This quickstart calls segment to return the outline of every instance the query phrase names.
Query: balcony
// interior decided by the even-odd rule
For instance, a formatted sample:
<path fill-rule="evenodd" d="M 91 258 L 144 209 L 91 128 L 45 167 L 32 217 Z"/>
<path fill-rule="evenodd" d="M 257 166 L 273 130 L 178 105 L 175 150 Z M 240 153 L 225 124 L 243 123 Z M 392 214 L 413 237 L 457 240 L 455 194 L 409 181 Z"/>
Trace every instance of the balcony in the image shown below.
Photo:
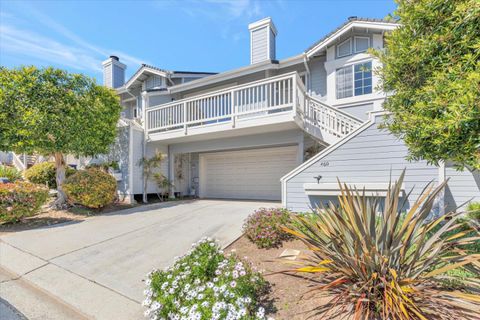
<path fill-rule="evenodd" d="M 347 134 L 360 124 L 358 120 L 336 109 L 311 98 L 306 93 L 302 82 L 297 73 L 291 73 L 217 91 L 148 108 L 146 112 L 146 131 L 150 141 L 184 141 L 207 134 L 213 137 L 220 137 L 243 134 L 252 134 L 269 131 L 281 130 L 300 127 L 318 138 L 330 143 Z"/>

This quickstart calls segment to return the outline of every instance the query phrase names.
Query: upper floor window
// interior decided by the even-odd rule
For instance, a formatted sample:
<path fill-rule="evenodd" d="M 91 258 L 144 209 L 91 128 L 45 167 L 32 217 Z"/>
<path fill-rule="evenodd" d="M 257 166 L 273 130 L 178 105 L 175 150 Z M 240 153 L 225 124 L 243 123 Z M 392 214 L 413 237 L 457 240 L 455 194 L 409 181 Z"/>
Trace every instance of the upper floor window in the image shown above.
<path fill-rule="evenodd" d="M 370 46 L 370 39 L 369 37 L 359 36 L 355 36 L 352 38 L 350 38 L 342 42 L 336 46 L 337 52 L 337 58 L 339 58 L 347 56 L 352 54 L 353 53 L 358 53 L 365 52 Z"/>
<path fill-rule="evenodd" d="M 357 36 L 355 37 L 354 38 L 354 45 L 355 53 L 365 52 L 370 46 L 370 38 L 368 37 L 363 37 Z"/>
<path fill-rule="evenodd" d="M 346 40 L 338 45 L 337 46 L 337 57 L 342 57 L 350 55 L 352 50 L 351 45 L 351 40 L 350 38 Z"/>
<path fill-rule="evenodd" d="M 363 95 L 372 93 L 372 62 L 370 61 L 340 68 L 336 70 L 336 95 L 337 99 L 340 99 L 355 96 Z"/>

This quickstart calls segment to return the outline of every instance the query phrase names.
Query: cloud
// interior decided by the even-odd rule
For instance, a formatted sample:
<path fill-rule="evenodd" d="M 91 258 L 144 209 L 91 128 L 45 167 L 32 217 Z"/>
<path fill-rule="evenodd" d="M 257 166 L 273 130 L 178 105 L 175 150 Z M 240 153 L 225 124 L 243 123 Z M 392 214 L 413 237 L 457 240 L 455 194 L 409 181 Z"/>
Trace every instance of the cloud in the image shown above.
<path fill-rule="evenodd" d="M 55 64 L 57 63 L 77 70 L 88 71 L 101 72 L 101 59 L 94 56 L 89 52 L 77 47 L 66 45 L 36 33 L 26 30 L 22 30 L 10 25 L 2 24 L 0 29 L 2 44 L 1 49 L 2 55 L 5 53 L 12 53 L 17 55 L 21 55 L 33 58 L 42 61 Z"/>
<path fill-rule="evenodd" d="M 83 39 L 67 28 L 30 6 L 22 9 L 35 20 L 30 19 L 28 26 L 19 27 L 20 22 L 25 22 L 21 18 L 10 13 L 2 11 L 2 18 L 0 24 L 1 43 L 0 52 L 0 56 L 10 54 L 22 56 L 49 63 L 62 65 L 77 70 L 93 72 L 98 74 L 102 72 L 101 62 L 112 54 L 118 55 L 126 65 L 133 65 L 136 67 L 145 61 L 117 50 L 107 49 L 93 44 Z M 30 22 L 36 22 L 46 27 L 61 37 L 49 37 L 34 30 Z"/>
<path fill-rule="evenodd" d="M 170 0 L 162 0 L 154 2 L 156 8 L 164 10 L 173 9 L 180 10 L 191 17 L 209 18 L 209 19 L 222 22 L 229 21 L 239 20 L 243 21 L 258 17 L 262 15 L 262 2 L 259 0 L 187 0 L 182 2 Z"/>

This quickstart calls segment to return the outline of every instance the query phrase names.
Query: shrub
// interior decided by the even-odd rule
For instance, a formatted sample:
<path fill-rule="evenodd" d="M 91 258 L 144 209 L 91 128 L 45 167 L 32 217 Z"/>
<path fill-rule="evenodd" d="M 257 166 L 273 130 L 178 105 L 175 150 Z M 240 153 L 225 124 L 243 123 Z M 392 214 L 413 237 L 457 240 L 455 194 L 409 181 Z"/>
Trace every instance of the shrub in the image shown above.
<path fill-rule="evenodd" d="M 101 208 L 114 202 L 116 198 L 117 183 L 114 177 L 102 171 L 94 169 L 82 170 L 78 171 L 65 180 L 63 187 L 70 203 L 77 204 L 90 208 Z"/>
<path fill-rule="evenodd" d="M 277 247 L 282 244 L 282 242 L 291 238 L 291 236 L 281 228 L 290 221 L 289 216 L 289 211 L 282 208 L 261 208 L 249 216 L 244 223 L 243 230 L 247 237 L 260 248 L 268 248 Z"/>
<path fill-rule="evenodd" d="M 471 202 L 468 206 L 467 208 L 467 212 L 468 218 L 469 218 L 475 221 L 473 222 L 480 223 L 480 202 Z"/>
<path fill-rule="evenodd" d="M 48 196 L 48 191 L 45 187 L 27 182 L 19 182 L 14 183 L 0 184 L 0 222 L 18 222 L 21 218 L 31 216 L 38 212 L 42 205 L 46 203 Z"/>
<path fill-rule="evenodd" d="M 147 309 L 144 315 L 153 319 L 264 319 L 264 310 L 257 305 L 259 296 L 266 287 L 266 283 L 258 272 L 254 271 L 251 266 L 241 261 L 234 254 L 224 256 L 218 245 L 210 239 L 206 238 L 193 245 L 191 250 L 184 256 L 176 259 L 174 265 L 163 271 L 153 271 L 147 275 L 144 305 Z"/>
<path fill-rule="evenodd" d="M 25 171 L 25 178 L 33 183 L 45 185 L 52 189 L 57 189 L 56 180 L 56 170 L 54 162 L 42 162 L 34 165 Z M 76 172 L 76 170 L 72 168 L 67 166 L 66 169 L 66 177 L 70 176 Z"/>
<path fill-rule="evenodd" d="M 477 274 L 479 270 L 476 265 L 480 259 L 480 255 L 463 251 L 458 248 L 479 241 L 480 237 L 469 237 L 460 229 L 461 225 L 458 221 L 462 213 L 453 213 L 431 220 L 430 214 L 436 197 L 445 185 L 444 183 L 435 188 L 428 187 L 410 207 L 404 216 L 398 214 L 404 200 L 400 201 L 400 193 L 405 171 L 399 179 L 388 191 L 384 205 L 343 185 L 338 207 L 334 205 L 315 211 L 318 217 L 317 223 L 299 216 L 291 217 L 304 228 L 297 228 L 294 223 L 286 230 L 300 239 L 309 247 L 310 254 L 299 262 L 299 266 L 285 273 L 310 273 L 315 286 L 311 293 L 325 293 L 332 298 L 329 303 L 318 307 L 316 311 L 325 318 L 334 317 L 335 310 L 348 310 L 345 318 L 349 316 L 356 319 L 476 319 L 480 303 L 476 294 L 469 293 L 465 285 L 461 291 L 450 291 L 444 284 L 443 280 L 448 277 L 448 272 L 462 267 Z M 474 288 L 471 292 L 480 288 L 478 282 L 469 281 L 468 285 Z M 439 230 L 433 230 L 440 225 Z"/>
<path fill-rule="evenodd" d="M 7 178 L 10 182 L 14 182 L 21 179 L 22 177 L 21 172 L 14 167 L 0 165 L 0 177 L 2 177 Z"/>

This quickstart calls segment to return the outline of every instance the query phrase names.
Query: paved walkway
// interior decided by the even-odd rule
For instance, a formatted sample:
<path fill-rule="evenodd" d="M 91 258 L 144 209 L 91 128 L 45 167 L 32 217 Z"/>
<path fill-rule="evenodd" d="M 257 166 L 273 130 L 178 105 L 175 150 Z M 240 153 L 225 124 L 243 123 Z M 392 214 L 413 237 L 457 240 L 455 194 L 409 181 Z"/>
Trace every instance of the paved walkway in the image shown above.
<path fill-rule="evenodd" d="M 68 223 L 45 228 L 20 232 L 0 237 L 0 267 L 15 274 L 25 281 L 64 303 L 83 316 L 99 319 L 142 319 L 143 310 L 140 304 L 143 298 L 144 285 L 142 281 L 152 268 L 164 268 L 170 264 L 175 256 L 185 253 L 192 243 L 205 236 L 218 238 L 222 245 L 227 245 L 241 235 L 241 227 L 245 218 L 257 208 L 279 206 L 277 203 L 241 201 L 199 200 L 186 202 L 170 202 L 162 204 L 130 209 L 95 217 L 79 223 Z M 17 308 L 23 313 L 28 317 L 22 308 Z"/>

